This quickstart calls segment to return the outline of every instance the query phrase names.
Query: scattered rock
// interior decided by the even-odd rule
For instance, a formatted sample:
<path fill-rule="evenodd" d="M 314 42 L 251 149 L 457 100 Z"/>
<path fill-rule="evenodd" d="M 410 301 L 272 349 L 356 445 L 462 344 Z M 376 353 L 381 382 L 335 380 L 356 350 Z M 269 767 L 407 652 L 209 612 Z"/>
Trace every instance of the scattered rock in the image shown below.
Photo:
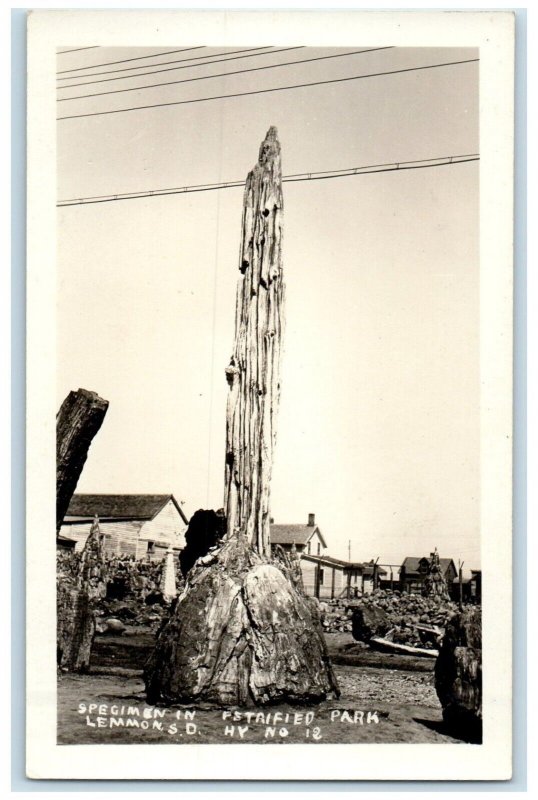
<path fill-rule="evenodd" d="M 352 609 L 352 630 L 353 636 L 356 640 L 366 642 L 370 640 L 373 636 L 384 635 L 391 627 L 386 613 L 381 607 L 371 607 L 365 606 Z"/>
<path fill-rule="evenodd" d="M 104 632 L 113 634 L 117 635 L 121 635 L 126 629 L 125 624 L 120 620 L 116 618 L 110 618 L 105 621 Z"/>

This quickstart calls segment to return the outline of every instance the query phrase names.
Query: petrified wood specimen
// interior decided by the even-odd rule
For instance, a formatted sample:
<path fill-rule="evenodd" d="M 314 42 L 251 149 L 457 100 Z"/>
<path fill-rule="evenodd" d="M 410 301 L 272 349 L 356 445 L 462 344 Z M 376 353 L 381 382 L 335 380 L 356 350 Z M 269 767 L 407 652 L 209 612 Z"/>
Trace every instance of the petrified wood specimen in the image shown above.
<path fill-rule="evenodd" d="M 109 403 L 93 392 L 81 388 L 77 392 L 71 391 L 63 402 L 57 415 L 56 429 L 57 435 L 57 466 L 56 470 L 57 482 L 57 508 L 56 517 L 57 533 L 60 529 L 63 520 L 87 458 L 88 450 L 94 437 L 102 425 Z"/>
<path fill-rule="evenodd" d="M 226 428 L 225 509 L 229 533 L 241 530 L 260 555 L 270 556 L 269 527 L 269 495 L 280 391 L 280 361 L 284 311 L 284 288 L 281 251 L 283 202 L 282 194 L 280 148 L 275 128 L 270 128 L 260 148 L 258 162 L 247 178 L 244 199 L 240 255 L 240 277 L 237 293 L 234 348 L 230 364 L 226 371 L 229 387 Z"/>
<path fill-rule="evenodd" d="M 80 558 L 75 554 L 59 568 L 57 576 L 57 654 L 58 666 L 66 671 L 85 672 L 89 668 L 91 648 L 96 629 L 95 614 L 99 600 L 106 595 L 106 568 L 103 558 L 101 536 L 97 516 L 94 521 Z"/>
<path fill-rule="evenodd" d="M 269 534 L 269 495 L 280 388 L 280 361 L 284 292 L 281 249 L 283 207 L 281 181 L 280 148 L 275 128 L 271 128 L 260 148 L 258 162 L 248 177 L 245 189 L 236 312 L 235 342 L 231 361 L 226 373 L 229 386 L 227 417 L 225 471 L 225 511 L 228 530 L 219 544 L 197 560 L 188 572 L 186 586 L 159 638 L 144 671 L 148 702 L 187 703 L 196 699 L 230 705 L 266 704 L 281 701 L 316 702 L 339 692 L 323 638 L 316 600 L 305 596 L 294 560 L 271 561 Z"/>
<path fill-rule="evenodd" d="M 472 742 L 482 742 L 482 651 L 481 612 L 479 608 L 470 608 L 453 616 L 448 622 L 435 668 L 435 687 L 443 709 L 443 718 L 448 728 L 458 736 Z"/>

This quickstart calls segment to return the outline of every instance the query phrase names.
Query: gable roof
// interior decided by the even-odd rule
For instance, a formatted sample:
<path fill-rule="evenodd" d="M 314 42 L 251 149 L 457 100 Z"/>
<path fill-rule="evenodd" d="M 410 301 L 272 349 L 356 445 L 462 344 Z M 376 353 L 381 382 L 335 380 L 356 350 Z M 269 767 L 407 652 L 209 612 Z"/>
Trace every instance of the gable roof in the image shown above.
<path fill-rule="evenodd" d="M 285 544 L 306 545 L 316 532 L 325 548 L 327 546 L 321 531 L 317 525 L 311 526 L 303 524 L 270 524 L 270 540 L 271 544 Z"/>
<path fill-rule="evenodd" d="M 406 574 L 420 574 L 419 567 L 420 562 L 425 558 L 430 560 L 425 557 L 406 557 L 404 560 L 400 569 L 405 568 Z M 439 562 L 442 574 L 445 575 L 451 564 L 456 569 L 453 559 L 449 558 L 440 558 Z"/>
<path fill-rule="evenodd" d="M 97 514 L 100 520 L 152 520 L 171 499 L 185 524 L 189 523 L 183 511 L 172 494 L 160 495 L 122 494 L 74 494 L 69 505 L 65 519 L 66 521 L 73 518 L 84 519 L 93 518 Z"/>

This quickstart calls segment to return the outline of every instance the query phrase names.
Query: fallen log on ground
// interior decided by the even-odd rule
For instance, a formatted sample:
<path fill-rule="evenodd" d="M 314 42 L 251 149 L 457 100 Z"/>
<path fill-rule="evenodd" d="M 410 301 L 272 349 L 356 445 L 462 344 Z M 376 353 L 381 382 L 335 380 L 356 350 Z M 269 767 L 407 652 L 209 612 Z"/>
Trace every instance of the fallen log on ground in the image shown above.
<path fill-rule="evenodd" d="M 418 657 L 436 658 L 439 654 L 438 650 L 415 647 L 395 642 L 383 637 L 372 637 L 368 643 L 371 648 L 381 652 L 389 653 L 393 653 L 401 655 L 410 655 Z"/>

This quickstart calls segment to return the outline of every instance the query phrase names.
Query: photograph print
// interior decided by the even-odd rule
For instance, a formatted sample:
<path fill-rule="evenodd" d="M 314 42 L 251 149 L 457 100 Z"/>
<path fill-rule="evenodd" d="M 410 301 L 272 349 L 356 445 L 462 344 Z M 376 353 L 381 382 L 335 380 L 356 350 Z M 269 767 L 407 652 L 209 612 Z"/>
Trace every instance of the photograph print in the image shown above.
<path fill-rule="evenodd" d="M 109 43 L 106 10 L 89 15 L 103 24 L 68 38 L 53 26 L 55 111 L 54 341 L 54 389 L 56 453 L 55 619 L 47 621 L 55 641 L 54 749 L 67 755 L 72 744 L 113 754 L 115 745 L 154 745 L 157 752 L 216 746 L 226 760 L 237 745 L 263 745 L 263 753 L 284 753 L 273 745 L 383 745 L 418 745 L 439 744 L 439 758 L 481 760 L 488 723 L 488 643 L 482 644 L 482 570 L 484 566 L 484 620 L 488 615 L 488 588 L 500 574 L 492 564 L 484 522 L 483 269 L 481 39 L 446 44 L 441 34 L 414 45 L 386 32 L 382 43 L 354 17 L 353 39 L 292 38 L 251 26 L 235 38 L 171 33 L 157 44 L 136 38 Z M 504 31 L 510 15 L 494 15 Z"/>

